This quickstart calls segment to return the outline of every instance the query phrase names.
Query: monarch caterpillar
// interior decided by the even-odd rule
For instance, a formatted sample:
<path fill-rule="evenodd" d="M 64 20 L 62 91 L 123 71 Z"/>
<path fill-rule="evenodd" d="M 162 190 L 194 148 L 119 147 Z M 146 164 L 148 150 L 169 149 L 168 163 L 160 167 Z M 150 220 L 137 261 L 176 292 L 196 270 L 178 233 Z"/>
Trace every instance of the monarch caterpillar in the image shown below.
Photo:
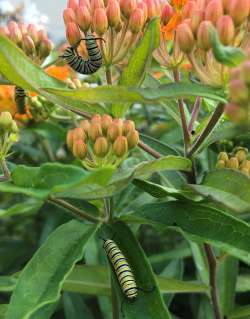
<path fill-rule="evenodd" d="M 125 257 L 114 241 L 110 239 L 106 239 L 108 240 L 104 240 L 104 244 L 103 246 L 110 261 L 113 266 L 114 269 L 121 288 L 124 293 L 129 300 L 133 300 L 137 297 L 138 291 L 138 287 L 137 287 L 135 279 L 131 269 Z"/>
<path fill-rule="evenodd" d="M 65 59 L 68 65 L 74 70 L 79 73 L 84 74 L 90 74 L 94 73 L 101 67 L 102 63 L 102 55 L 100 50 L 97 44 L 96 39 L 100 39 L 104 40 L 101 38 L 96 38 L 90 33 L 88 34 L 87 34 L 86 38 L 82 39 L 73 47 L 68 47 L 65 51 L 61 57 Z M 86 47 L 88 52 L 88 56 L 89 56 L 88 60 L 84 60 L 78 53 L 77 50 L 76 50 L 82 40 L 86 40 Z"/>
<path fill-rule="evenodd" d="M 19 113 L 21 114 L 25 114 L 25 110 L 26 100 L 27 95 L 24 89 L 20 87 L 16 86 L 15 87 L 15 100 L 17 107 Z"/>

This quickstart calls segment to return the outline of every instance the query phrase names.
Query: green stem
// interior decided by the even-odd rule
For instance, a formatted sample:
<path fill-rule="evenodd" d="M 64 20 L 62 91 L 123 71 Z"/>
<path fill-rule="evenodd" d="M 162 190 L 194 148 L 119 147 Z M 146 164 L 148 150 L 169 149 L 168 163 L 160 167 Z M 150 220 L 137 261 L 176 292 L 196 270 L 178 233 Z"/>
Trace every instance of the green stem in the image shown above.
<path fill-rule="evenodd" d="M 115 319 L 119 319 L 119 304 L 117 294 L 115 290 L 115 285 L 113 275 L 111 273 L 111 292 L 112 308 L 112 318 Z"/>
<path fill-rule="evenodd" d="M 112 75 L 111 66 L 106 66 L 106 80 L 108 85 L 112 85 Z"/>
<path fill-rule="evenodd" d="M 9 170 L 5 160 L 3 159 L 1 160 L 0 161 L 0 166 L 2 170 L 3 174 L 3 177 L 2 175 L 1 180 L 10 180 L 11 176 L 11 174 Z"/>
<path fill-rule="evenodd" d="M 74 216 L 79 217 L 84 220 L 86 220 L 90 222 L 96 223 L 100 222 L 100 219 L 87 213 L 72 205 L 66 201 L 58 198 L 53 198 L 52 196 L 50 197 L 49 197 L 48 201 L 71 212 Z"/>

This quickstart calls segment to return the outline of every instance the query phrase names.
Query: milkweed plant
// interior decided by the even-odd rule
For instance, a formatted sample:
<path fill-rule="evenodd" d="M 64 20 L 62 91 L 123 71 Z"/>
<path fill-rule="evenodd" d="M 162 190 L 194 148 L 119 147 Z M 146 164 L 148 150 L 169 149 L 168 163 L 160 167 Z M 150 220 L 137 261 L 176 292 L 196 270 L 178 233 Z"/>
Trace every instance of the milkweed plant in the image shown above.
<path fill-rule="evenodd" d="M 0 317 L 8 319 L 37 319 L 41 318 L 132 319 L 217 319 L 250 318 L 250 129 L 250 0 L 69 0 L 61 14 L 65 27 L 65 40 L 59 45 L 52 42 L 44 25 L 23 22 L 21 15 L 5 14 L 0 27 L 0 280 Z"/>

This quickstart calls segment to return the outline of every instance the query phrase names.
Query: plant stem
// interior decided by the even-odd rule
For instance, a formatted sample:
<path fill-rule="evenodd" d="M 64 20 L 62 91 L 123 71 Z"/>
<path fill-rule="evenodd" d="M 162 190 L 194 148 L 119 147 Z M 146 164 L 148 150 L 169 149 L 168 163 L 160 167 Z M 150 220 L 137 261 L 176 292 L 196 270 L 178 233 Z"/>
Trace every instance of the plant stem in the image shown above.
<path fill-rule="evenodd" d="M 197 119 L 199 112 L 201 104 L 202 99 L 200 98 L 202 97 L 197 97 L 195 102 L 193 108 L 190 121 L 188 125 L 188 131 L 191 132 L 192 132 L 193 128 L 193 126 L 195 122 Z"/>
<path fill-rule="evenodd" d="M 11 175 L 5 160 L 3 159 L 1 160 L 0 161 L 0 166 L 2 170 L 3 174 L 3 177 L 2 175 L 1 180 L 10 180 L 11 176 Z"/>
<path fill-rule="evenodd" d="M 106 77 L 107 83 L 108 85 L 112 85 L 112 77 L 111 66 L 106 66 Z"/>
<path fill-rule="evenodd" d="M 143 142 L 141 141 L 139 141 L 138 146 L 146 152 L 152 156 L 157 159 L 161 157 L 161 154 L 156 151 L 152 148 Z"/>
<path fill-rule="evenodd" d="M 111 292 L 112 308 L 112 318 L 115 319 L 119 319 L 119 305 L 117 295 L 115 290 L 114 279 L 112 273 L 111 276 Z"/>
<path fill-rule="evenodd" d="M 100 219 L 87 213 L 72 205 L 66 201 L 58 198 L 49 197 L 48 201 L 71 212 L 74 216 L 80 217 L 82 219 L 87 220 L 91 222 L 96 223 L 100 221 Z"/>
<path fill-rule="evenodd" d="M 224 111 L 224 109 L 225 105 L 223 103 L 219 103 L 211 117 L 207 125 L 202 132 L 190 149 L 188 153 L 188 156 L 192 156 L 199 148 L 204 141 L 209 135 L 212 131 L 218 122 Z"/>
<path fill-rule="evenodd" d="M 205 243 L 204 246 L 208 262 L 209 270 L 209 276 L 210 290 L 212 305 L 215 317 L 215 319 L 222 319 L 222 317 L 219 304 L 219 299 L 217 285 L 216 279 L 217 269 L 217 261 L 211 246 L 210 245 Z"/>

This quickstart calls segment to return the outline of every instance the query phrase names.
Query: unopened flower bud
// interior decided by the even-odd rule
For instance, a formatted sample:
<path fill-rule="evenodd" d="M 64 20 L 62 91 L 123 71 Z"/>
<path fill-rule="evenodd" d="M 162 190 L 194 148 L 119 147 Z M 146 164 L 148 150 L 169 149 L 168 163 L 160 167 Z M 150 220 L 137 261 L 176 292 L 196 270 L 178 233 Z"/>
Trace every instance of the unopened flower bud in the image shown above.
<path fill-rule="evenodd" d="M 210 31 L 209 31 L 212 26 L 213 28 L 212 22 L 210 21 L 202 21 L 198 29 L 197 36 L 197 41 L 198 47 L 206 51 L 208 51 L 211 47 Z"/>
<path fill-rule="evenodd" d="M 231 0 L 222 0 L 223 8 L 225 13 L 229 13 Z"/>
<path fill-rule="evenodd" d="M 198 9 L 197 5 L 195 1 L 189 1 L 191 0 L 187 1 L 183 8 L 182 13 L 183 19 L 188 19 L 192 17 L 194 13 L 194 11 Z"/>
<path fill-rule="evenodd" d="M 225 113 L 232 122 L 237 123 L 241 123 L 245 121 L 247 117 L 246 111 L 237 104 L 235 103 L 228 103 L 225 108 Z"/>
<path fill-rule="evenodd" d="M 122 136 L 118 136 L 115 141 L 113 145 L 113 151 L 116 156 L 120 158 L 124 156 L 128 151 L 128 142 L 126 137 Z"/>
<path fill-rule="evenodd" d="M 0 26 L 0 34 L 4 35 L 8 37 L 9 37 L 10 33 L 9 29 L 6 27 Z"/>
<path fill-rule="evenodd" d="M 130 16 L 133 11 L 136 7 L 136 0 L 120 0 L 120 6 L 122 13 L 125 17 L 125 18 L 129 19 Z"/>
<path fill-rule="evenodd" d="M 241 72 L 241 73 L 245 82 L 249 85 L 250 85 L 250 60 L 245 61 L 242 65 Z"/>
<path fill-rule="evenodd" d="M 226 165 L 225 161 L 221 160 L 219 160 L 216 164 L 216 168 L 219 169 L 225 168 Z"/>
<path fill-rule="evenodd" d="M 101 124 L 101 120 L 102 118 L 100 114 L 94 114 L 91 119 L 91 123 L 93 123 L 97 122 Z"/>
<path fill-rule="evenodd" d="M 218 156 L 218 161 L 221 160 L 222 160 L 226 162 L 227 162 L 229 158 L 228 159 L 228 154 L 225 152 L 220 152 Z"/>
<path fill-rule="evenodd" d="M 66 8 L 63 12 L 63 17 L 65 25 L 66 25 L 70 22 L 75 22 L 76 20 L 76 16 L 74 10 L 71 8 Z"/>
<path fill-rule="evenodd" d="M 191 15 L 191 20 L 190 24 L 192 32 L 195 34 L 197 34 L 198 28 L 201 22 L 203 21 L 204 17 L 204 11 L 203 11 L 199 9 L 195 10 L 194 11 L 192 17 Z"/>
<path fill-rule="evenodd" d="M 90 122 L 87 120 L 82 120 L 80 123 L 80 127 L 84 129 L 86 136 L 88 133 L 88 131 L 90 127 Z"/>
<path fill-rule="evenodd" d="M 236 169 L 240 168 L 239 167 L 239 163 L 237 158 L 236 157 L 232 157 L 228 160 L 227 164 L 227 168 Z"/>
<path fill-rule="evenodd" d="M 153 0 L 145 0 L 144 2 L 146 3 L 147 7 L 147 16 L 148 20 L 150 20 L 157 15 L 157 9 L 155 3 L 155 1 Z"/>
<path fill-rule="evenodd" d="M 241 168 L 240 170 L 244 175 L 249 176 L 250 174 L 249 173 L 249 169 L 245 168 Z"/>
<path fill-rule="evenodd" d="M 91 17 L 88 9 L 85 5 L 85 7 L 80 6 L 82 7 L 79 7 L 76 13 L 76 20 L 78 24 L 82 31 L 87 31 L 90 27 L 91 21 Z"/>
<path fill-rule="evenodd" d="M 31 56 L 35 53 L 36 49 L 35 50 L 35 45 L 32 39 L 29 35 L 24 35 L 23 37 L 23 41 L 22 45 L 23 49 L 24 50 L 26 54 Z"/>
<path fill-rule="evenodd" d="M 38 38 L 39 42 L 47 41 L 48 40 L 48 36 L 46 31 L 42 29 L 38 31 Z"/>
<path fill-rule="evenodd" d="M 242 149 L 238 151 L 237 152 L 235 155 L 239 162 L 240 163 L 244 161 L 245 159 L 246 161 L 247 154 L 246 150 Z"/>
<path fill-rule="evenodd" d="M 95 142 L 94 145 L 93 150 L 95 155 L 101 158 L 105 157 L 107 154 L 109 150 L 109 145 L 107 139 L 104 137 L 98 137 Z"/>
<path fill-rule="evenodd" d="M 9 130 L 11 128 L 13 120 L 10 112 L 4 112 L 0 113 L 0 129 L 7 130 Z"/>
<path fill-rule="evenodd" d="M 41 59 L 45 59 L 51 52 L 53 48 L 53 42 L 48 39 L 46 40 L 41 42 L 39 46 L 39 55 Z"/>
<path fill-rule="evenodd" d="M 68 23 L 67 22 L 66 29 L 66 33 L 67 39 L 71 46 L 74 46 L 80 41 L 81 37 L 80 31 L 76 23 L 72 22 Z"/>
<path fill-rule="evenodd" d="M 78 127 L 74 129 L 74 140 L 79 140 L 86 141 L 87 136 L 86 135 L 84 130 L 82 129 L 84 128 Z"/>
<path fill-rule="evenodd" d="M 79 0 L 79 6 L 82 7 L 87 7 L 89 11 L 90 9 L 90 1 L 88 0 Z"/>
<path fill-rule="evenodd" d="M 24 23 L 18 23 L 18 26 L 22 34 L 22 35 L 26 35 L 27 33 L 27 25 Z"/>
<path fill-rule="evenodd" d="M 92 123 L 91 123 L 88 131 L 88 135 L 92 142 L 95 142 L 98 137 L 102 135 L 102 133 L 101 124 L 96 122 Z"/>
<path fill-rule="evenodd" d="M 82 160 L 86 157 L 87 153 L 87 145 L 81 140 L 74 140 L 73 148 L 73 152 L 74 156 Z"/>
<path fill-rule="evenodd" d="M 248 169 L 249 171 L 250 167 L 250 161 L 245 159 L 241 164 L 240 167 L 241 169 L 244 168 Z"/>
<path fill-rule="evenodd" d="M 232 102 L 239 103 L 239 104 L 247 102 L 249 97 L 248 93 L 248 89 L 246 85 L 243 80 L 239 79 L 232 79 L 230 82 L 229 87 L 230 93 L 230 97 L 232 101 Z"/>
<path fill-rule="evenodd" d="M 143 12 L 144 20 L 144 24 L 147 20 L 148 16 L 148 11 L 147 6 L 144 2 L 141 2 L 137 3 L 137 8 L 141 9 Z"/>
<path fill-rule="evenodd" d="M 192 50 L 194 46 L 194 37 L 191 29 L 188 24 L 184 23 L 183 23 L 179 25 L 176 30 L 176 38 L 180 48 L 184 53 L 190 53 Z"/>
<path fill-rule="evenodd" d="M 99 8 L 103 8 L 103 9 L 105 8 L 104 1 L 102 0 L 91 0 L 91 11 L 92 13 L 95 12 L 96 9 Z"/>
<path fill-rule="evenodd" d="M 134 131 L 135 129 L 135 123 L 133 121 L 129 120 L 125 120 L 123 123 L 123 134 L 126 135 L 131 131 Z"/>
<path fill-rule="evenodd" d="M 101 8 L 97 8 L 94 13 L 93 20 L 93 26 L 94 30 L 98 35 L 102 35 L 107 31 L 108 27 L 108 21 L 105 9 Z"/>
<path fill-rule="evenodd" d="M 8 24 L 9 33 L 10 32 L 9 36 L 12 41 L 17 44 L 20 44 L 22 40 L 22 34 L 16 22 L 12 21 Z"/>
<path fill-rule="evenodd" d="M 113 120 L 111 116 L 107 114 L 103 114 L 105 115 L 102 115 L 101 120 L 102 130 L 104 133 L 105 135 L 107 132 L 108 128 L 111 124 Z"/>
<path fill-rule="evenodd" d="M 229 9 L 229 13 L 233 20 L 235 25 L 238 26 L 243 23 L 248 16 L 250 11 L 250 2 L 247 0 L 231 0 L 230 2 Z"/>
<path fill-rule="evenodd" d="M 73 150 L 74 134 L 74 130 L 72 129 L 67 132 L 66 142 L 68 149 L 72 151 Z"/>
<path fill-rule="evenodd" d="M 231 17 L 227 15 L 223 15 L 225 16 L 222 16 L 218 19 L 216 27 L 220 38 L 220 41 L 225 45 L 230 45 L 233 39 L 235 34 L 235 30 L 233 21 Z"/>
<path fill-rule="evenodd" d="M 72 9 L 76 12 L 78 5 L 76 0 L 68 0 L 68 2 L 67 7 Z"/>
<path fill-rule="evenodd" d="M 131 149 L 137 146 L 139 142 L 139 135 L 138 131 L 134 130 L 132 131 L 130 131 L 127 136 L 128 145 L 129 149 Z"/>
<path fill-rule="evenodd" d="M 36 25 L 33 24 L 29 24 L 27 28 L 27 32 L 29 36 L 30 36 L 34 43 L 36 47 L 36 45 L 37 45 L 39 41 L 38 32 Z"/>
<path fill-rule="evenodd" d="M 18 129 L 17 123 L 14 121 L 13 120 L 11 125 L 10 132 L 16 134 L 17 134 L 19 130 Z"/>
<path fill-rule="evenodd" d="M 107 135 L 108 139 L 113 142 L 117 139 L 117 137 L 122 135 L 122 126 L 117 123 L 113 123 L 111 124 L 110 124 L 108 128 Z"/>
<path fill-rule="evenodd" d="M 144 22 L 144 18 L 142 9 L 136 8 L 132 13 L 130 17 L 129 22 L 130 31 L 134 34 L 138 33 L 142 29 Z"/>
<path fill-rule="evenodd" d="M 109 0 L 108 3 L 106 10 L 108 21 L 110 27 L 116 27 L 119 23 L 121 19 L 120 14 L 120 8 L 119 4 L 117 0 Z"/>
<path fill-rule="evenodd" d="M 221 1 L 222 0 L 211 0 L 208 4 L 205 11 L 205 19 L 212 22 L 215 26 L 217 22 L 217 21 L 223 14 L 223 7 Z"/>

